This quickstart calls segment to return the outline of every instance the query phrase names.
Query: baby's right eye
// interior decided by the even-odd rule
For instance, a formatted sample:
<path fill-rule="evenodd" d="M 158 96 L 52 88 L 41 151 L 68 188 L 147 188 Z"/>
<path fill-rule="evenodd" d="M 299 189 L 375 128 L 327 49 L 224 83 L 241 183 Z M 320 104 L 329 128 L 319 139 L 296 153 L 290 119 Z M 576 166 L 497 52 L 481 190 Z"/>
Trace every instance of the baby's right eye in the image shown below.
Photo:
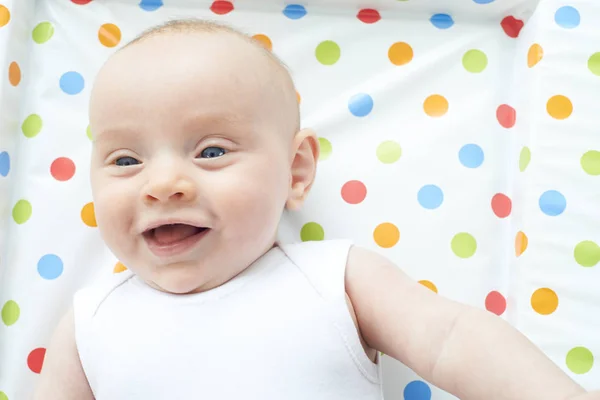
<path fill-rule="evenodd" d="M 129 156 L 124 156 L 126 157 L 120 157 L 116 159 L 115 164 L 118 166 L 126 167 L 127 166 L 136 165 L 140 163 L 137 159 L 134 158 Z"/>

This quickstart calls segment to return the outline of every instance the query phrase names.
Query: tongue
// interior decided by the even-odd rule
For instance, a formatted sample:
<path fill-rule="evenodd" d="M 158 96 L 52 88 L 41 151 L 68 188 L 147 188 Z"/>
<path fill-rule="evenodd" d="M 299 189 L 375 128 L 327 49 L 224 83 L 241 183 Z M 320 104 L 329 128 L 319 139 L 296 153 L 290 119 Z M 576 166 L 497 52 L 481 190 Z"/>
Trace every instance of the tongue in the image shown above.
<path fill-rule="evenodd" d="M 200 232 L 200 228 L 188 225 L 182 224 L 174 224 L 172 225 L 166 225 L 155 228 L 154 233 L 154 238 L 158 244 L 162 245 L 166 245 L 174 243 L 185 239 L 199 232 Z"/>

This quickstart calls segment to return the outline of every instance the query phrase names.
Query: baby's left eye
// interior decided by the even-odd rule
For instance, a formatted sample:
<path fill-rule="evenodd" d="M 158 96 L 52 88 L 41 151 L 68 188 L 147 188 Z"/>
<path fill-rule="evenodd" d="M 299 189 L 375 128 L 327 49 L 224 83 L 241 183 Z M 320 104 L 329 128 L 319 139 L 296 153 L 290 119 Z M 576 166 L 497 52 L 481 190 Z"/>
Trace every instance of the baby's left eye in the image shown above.
<path fill-rule="evenodd" d="M 205 148 L 200 154 L 199 157 L 202 158 L 215 158 L 223 156 L 227 151 L 223 148 L 215 146 Z"/>

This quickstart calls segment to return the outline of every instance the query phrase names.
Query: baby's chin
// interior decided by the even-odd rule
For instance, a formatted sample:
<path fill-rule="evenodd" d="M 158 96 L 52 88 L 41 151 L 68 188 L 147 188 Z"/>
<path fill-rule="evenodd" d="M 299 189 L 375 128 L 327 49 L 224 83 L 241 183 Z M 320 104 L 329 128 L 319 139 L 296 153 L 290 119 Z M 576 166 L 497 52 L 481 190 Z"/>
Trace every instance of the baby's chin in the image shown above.
<path fill-rule="evenodd" d="M 153 271 L 140 271 L 139 277 L 143 280 L 150 286 L 159 291 L 172 294 L 187 294 L 204 292 L 219 286 L 220 282 L 216 281 L 209 273 L 197 271 L 197 268 L 181 268 L 181 266 L 162 266 Z"/>

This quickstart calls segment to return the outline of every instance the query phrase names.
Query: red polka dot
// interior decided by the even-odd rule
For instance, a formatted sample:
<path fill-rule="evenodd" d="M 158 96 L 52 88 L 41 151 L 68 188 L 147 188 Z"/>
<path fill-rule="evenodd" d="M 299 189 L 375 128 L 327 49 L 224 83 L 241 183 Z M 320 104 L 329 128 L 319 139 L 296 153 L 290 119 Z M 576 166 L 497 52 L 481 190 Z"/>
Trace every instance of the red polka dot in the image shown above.
<path fill-rule="evenodd" d="M 210 8 L 210 10 L 214 13 L 219 15 L 223 15 L 228 13 L 232 11 L 234 9 L 234 5 L 229 1 L 218 0 L 213 2 Z"/>
<path fill-rule="evenodd" d="M 506 104 L 498 106 L 496 114 L 497 119 L 501 126 L 505 128 L 511 128 L 515 125 L 516 119 L 516 112 L 514 108 Z"/>
<path fill-rule="evenodd" d="M 84 5 L 88 4 L 93 0 L 70 0 L 75 4 L 80 5 Z"/>
<path fill-rule="evenodd" d="M 364 200 L 366 196 L 367 190 L 365 186 L 362 182 L 356 180 L 352 180 L 345 183 L 341 189 L 341 193 L 343 200 L 350 204 L 356 204 L 360 203 Z"/>
<path fill-rule="evenodd" d="M 55 159 L 51 165 L 50 170 L 51 174 L 56 180 L 61 181 L 66 181 L 72 178 L 75 172 L 76 167 L 73 161 L 68 158 L 63 157 Z"/>
<path fill-rule="evenodd" d="M 370 24 L 378 21 L 382 18 L 381 17 L 378 11 L 374 9 L 362 9 L 357 13 L 357 18 L 364 23 Z"/>
<path fill-rule="evenodd" d="M 496 291 L 491 291 L 486 297 L 485 302 L 485 306 L 487 310 L 495 314 L 500 316 L 505 312 L 506 308 L 506 300 L 503 295 Z"/>
<path fill-rule="evenodd" d="M 36 348 L 30 352 L 27 358 L 27 364 L 30 370 L 35 373 L 39 374 L 41 371 L 45 356 L 46 352 L 46 348 Z"/>
<path fill-rule="evenodd" d="M 512 203 L 509 197 L 501 193 L 497 193 L 492 199 L 491 203 L 492 209 L 495 215 L 500 218 L 504 218 L 510 215 L 512 207 Z"/>
<path fill-rule="evenodd" d="M 522 20 L 514 18 L 513 16 L 506 16 L 501 22 L 501 26 L 506 34 L 512 38 L 517 38 L 519 35 L 521 30 L 524 26 L 524 22 Z"/>

